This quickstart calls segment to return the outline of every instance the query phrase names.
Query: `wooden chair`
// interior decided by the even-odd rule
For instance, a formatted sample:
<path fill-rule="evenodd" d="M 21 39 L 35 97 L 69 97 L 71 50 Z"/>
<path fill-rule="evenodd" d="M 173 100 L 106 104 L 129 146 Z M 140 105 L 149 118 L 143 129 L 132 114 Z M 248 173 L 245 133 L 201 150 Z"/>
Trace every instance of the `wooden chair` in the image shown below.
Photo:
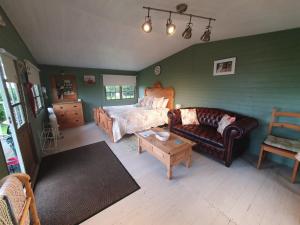
<path fill-rule="evenodd" d="M 268 135 L 261 147 L 257 168 L 259 169 L 264 158 L 267 152 L 279 155 L 288 158 L 295 160 L 293 171 L 291 179 L 291 182 L 294 183 L 296 179 L 299 166 L 299 161 L 294 157 L 300 150 L 300 141 L 288 139 L 287 138 L 277 137 L 272 135 L 272 128 L 274 127 L 291 129 L 300 132 L 300 125 L 293 124 L 289 123 L 277 122 L 275 117 L 281 117 L 300 118 L 300 113 L 286 112 L 280 112 L 273 108 L 272 115 L 268 130 Z"/>
<path fill-rule="evenodd" d="M 24 225 L 29 211 L 30 211 L 31 217 L 30 217 L 32 221 L 31 222 L 30 224 L 36 225 L 40 225 L 40 221 L 38 215 L 34 196 L 30 181 L 30 176 L 26 174 L 22 173 L 15 173 L 17 174 L 12 174 L 5 177 L 1 180 L 1 183 L 6 181 L 4 180 L 11 176 L 15 177 L 19 180 L 20 180 L 23 185 L 24 185 L 26 192 L 26 199 L 22 213 L 22 214 L 18 222 L 18 225 Z"/>

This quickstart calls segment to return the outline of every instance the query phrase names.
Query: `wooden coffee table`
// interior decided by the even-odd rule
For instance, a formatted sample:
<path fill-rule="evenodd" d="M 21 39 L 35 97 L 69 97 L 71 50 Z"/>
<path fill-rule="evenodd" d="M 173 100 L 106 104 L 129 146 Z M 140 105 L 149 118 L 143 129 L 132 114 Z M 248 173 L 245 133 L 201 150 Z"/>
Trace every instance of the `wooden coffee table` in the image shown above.
<path fill-rule="evenodd" d="M 161 141 L 156 138 L 154 134 L 147 137 L 141 135 L 142 132 L 135 133 L 138 138 L 138 152 L 141 153 L 143 149 L 151 154 L 164 164 L 167 168 L 167 177 L 172 180 L 172 167 L 184 161 L 187 168 L 191 167 L 191 161 L 192 147 L 195 143 L 189 140 L 179 136 L 173 133 L 171 133 L 169 140 L 165 141 Z M 150 130 L 157 131 L 166 131 L 160 128 L 154 128 Z"/>

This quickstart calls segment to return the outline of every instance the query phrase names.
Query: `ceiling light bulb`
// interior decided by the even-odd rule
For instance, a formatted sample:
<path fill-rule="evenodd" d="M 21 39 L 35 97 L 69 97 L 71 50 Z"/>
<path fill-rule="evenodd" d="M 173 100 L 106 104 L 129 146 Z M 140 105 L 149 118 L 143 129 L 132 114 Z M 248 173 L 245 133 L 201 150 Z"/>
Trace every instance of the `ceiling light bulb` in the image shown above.
<path fill-rule="evenodd" d="M 166 25 L 166 29 L 167 35 L 171 36 L 172 35 L 175 33 L 176 29 L 176 28 L 175 24 L 173 24 L 171 19 L 169 18 Z"/>
<path fill-rule="evenodd" d="M 192 35 L 192 30 L 191 25 L 193 24 L 189 23 L 188 24 L 186 28 L 182 34 L 182 37 L 186 39 L 190 39 Z"/>
<path fill-rule="evenodd" d="M 210 41 L 210 37 L 211 33 L 210 29 L 207 29 L 201 37 L 200 39 L 205 42 L 209 42 Z"/>
<path fill-rule="evenodd" d="M 151 17 L 150 19 L 150 17 L 146 17 L 145 21 L 142 26 L 143 31 L 147 33 L 150 33 L 152 29 Z"/>
<path fill-rule="evenodd" d="M 209 23 L 207 27 L 206 28 L 205 32 L 203 34 L 200 39 L 201 40 L 205 42 L 209 42 L 210 40 L 211 32 L 211 28 L 210 23 L 211 25 L 211 19 L 209 19 Z"/>

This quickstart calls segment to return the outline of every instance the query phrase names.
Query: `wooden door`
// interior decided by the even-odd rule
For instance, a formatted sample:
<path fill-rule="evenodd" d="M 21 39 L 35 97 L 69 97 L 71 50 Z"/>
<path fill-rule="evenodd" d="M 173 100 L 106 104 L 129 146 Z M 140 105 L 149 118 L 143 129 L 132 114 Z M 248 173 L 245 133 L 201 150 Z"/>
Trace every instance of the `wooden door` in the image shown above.
<path fill-rule="evenodd" d="M 0 83 L 3 95 L 6 108 L 8 114 L 11 131 L 12 132 L 17 150 L 21 153 L 21 158 L 20 160 L 22 164 L 22 172 L 26 172 L 28 174 L 33 178 L 35 178 L 38 167 L 38 162 L 32 134 L 28 121 L 28 118 L 25 114 L 25 105 L 23 93 L 21 92 L 20 77 L 19 70 L 17 70 L 17 66 L 16 61 L 11 55 L 7 54 L 1 54 L 1 81 Z"/>

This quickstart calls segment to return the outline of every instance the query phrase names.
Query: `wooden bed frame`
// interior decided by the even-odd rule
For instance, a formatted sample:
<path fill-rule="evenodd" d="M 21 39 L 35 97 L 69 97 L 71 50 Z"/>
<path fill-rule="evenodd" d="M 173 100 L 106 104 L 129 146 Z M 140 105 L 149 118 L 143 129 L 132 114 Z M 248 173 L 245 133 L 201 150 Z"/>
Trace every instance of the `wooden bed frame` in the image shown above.
<path fill-rule="evenodd" d="M 170 87 L 166 88 L 163 88 L 160 82 L 156 82 L 153 86 L 154 87 L 149 87 L 145 89 L 144 95 L 147 96 L 151 96 L 159 98 L 160 97 L 164 97 L 169 99 L 167 106 L 168 109 L 173 109 L 174 107 L 174 99 L 175 93 L 174 89 Z M 99 107 L 93 109 L 94 119 L 95 123 L 105 131 L 111 140 L 113 143 L 114 141 L 112 129 L 113 125 L 113 120 L 106 112 L 103 108 Z"/>

